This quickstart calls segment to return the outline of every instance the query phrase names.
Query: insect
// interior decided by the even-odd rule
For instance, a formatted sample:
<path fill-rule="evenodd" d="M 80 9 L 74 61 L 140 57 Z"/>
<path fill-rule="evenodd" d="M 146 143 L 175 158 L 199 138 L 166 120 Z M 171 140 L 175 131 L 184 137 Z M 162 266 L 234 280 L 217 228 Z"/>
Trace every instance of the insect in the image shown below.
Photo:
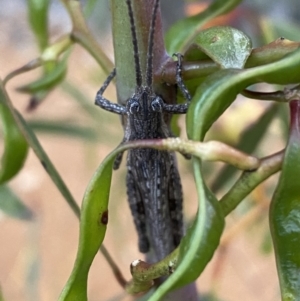
<path fill-rule="evenodd" d="M 140 252 L 147 253 L 152 249 L 154 255 L 153 260 L 157 261 L 162 259 L 166 256 L 179 244 L 183 234 L 182 197 L 182 190 L 180 178 L 177 168 L 175 154 L 165 151 L 160 151 L 148 148 L 129 149 L 127 157 L 127 175 L 126 179 L 128 200 L 138 235 L 138 244 Z M 155 26 L 157 12 L 159 5 L 159 0 L 154 1 L 148 40 L 147 62 L 146 75 L 142 76 L 135 25 L 131 0 L 126 0 L 130 22 L 135 66 L 136 87 L 131 97 L 127 100 L 125 105 L 113 103 L 103 97 L 103 93 L 116 74 L 116 69 L 111 73 L 96 95 L 95 104 L 108 111 L 127 116 L 127 122 L 122 143 L 128 141 L 144 139 L 160 139 L 172 136 L 170 129 L 164 119 L 164 114 L 182 114 L 186 113 L 191 98 L 181 78 L 181 71 L 182 59 L 181 55 L 177 55 L 176 79 L 177 85 L 186 99 L 187 103 L 179 104 L 168 104 L 153 90 L 153 68 L 152 63 Z M 118 168 L 122 158 L 122 153 L 115 160 L 114 169 Z"/>

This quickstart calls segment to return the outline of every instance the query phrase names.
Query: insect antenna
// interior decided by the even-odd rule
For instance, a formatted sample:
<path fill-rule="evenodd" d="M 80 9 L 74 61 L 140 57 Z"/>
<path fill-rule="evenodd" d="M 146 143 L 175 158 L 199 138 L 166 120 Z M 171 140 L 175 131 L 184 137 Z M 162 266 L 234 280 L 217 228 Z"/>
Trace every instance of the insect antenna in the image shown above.
<path fill-rule="evenodd" d="M 146 83 L 149 88 L 150 87 L 152 86 L 152 81 L 153 57 L 154 36 L 155 30 L 155 25 L 158 7 L 159 5 L 159 0 L 155 0 L 152 13 L 152 17 L 150 27 L 148 41 L 147 59 L 147 63 L 146 76 L 147 74 Z"/>
<path fill-rule="evenodd" d="M 132 37 L 132 41 L 134 53 L 135 68 L 136 76 L 136 83 L 139 88 L 142 84 L 142 77 L 140 64 L 138 48 L 138 44 L 136 32 L 136 28 L 134 19 L 132 6 L 131 4 L 131 0 L 126 0 L 127 6 L 128 6 L 128 10 L 130 21 L 131 31 Z"/>

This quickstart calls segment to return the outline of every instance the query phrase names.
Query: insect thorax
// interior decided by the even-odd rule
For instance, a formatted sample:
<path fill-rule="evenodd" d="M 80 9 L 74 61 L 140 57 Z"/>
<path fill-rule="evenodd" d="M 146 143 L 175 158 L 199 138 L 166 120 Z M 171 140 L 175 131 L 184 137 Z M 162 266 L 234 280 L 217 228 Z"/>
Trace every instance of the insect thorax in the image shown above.
<path fill-rule="evenodd" d="M 130 131 L 130 136 L 129 140 L 144 139 L 166 138 L 169 132 L 165 123 L 163 119 L 163 106 L 164 104 L 162 98 L 157 95 L 148 87 L 143 86 L 138 88 L 131 98 L 128 99 L 126 107 L 127 107 L 129 127 Z"/>

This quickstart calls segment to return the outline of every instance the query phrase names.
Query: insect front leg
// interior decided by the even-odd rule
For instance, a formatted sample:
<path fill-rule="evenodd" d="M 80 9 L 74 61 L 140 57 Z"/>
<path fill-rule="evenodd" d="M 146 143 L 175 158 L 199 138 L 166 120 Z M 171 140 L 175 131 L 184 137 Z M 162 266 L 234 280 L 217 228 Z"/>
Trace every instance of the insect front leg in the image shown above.
<path fill-rule="evenodd" d="M 188 103 L 191 101 L 191 96 L 188 90 L 183 81 L 182 76 L 182 63 L 183 55 L 179 53 L 176 53 L 172 55 L 177 57 L 176 74 L 176 81 L 177 85 L 182 93 L 185 99 Z"/>
<path fill-rule="evenodd" d="M 103 97 L 103 94 L 107 87 L 115 76 L 116 74 L 116 69 L 114 69 L 108 77 L 101 88 L 99 90 L 96 95 L 95 102 L 95 104 L 108 111 L 119 114 L 123 115 L 127 113 L 126 107 L 123 106 L 119 104 L 110 102 L 110 101 Z"/>
<path fill-rule="evenodd" d="M 114 161 L 113 169 L 116 170 L 118 169 L 122 161 L 123 156 L 124 152 L 119 152 Z M 128 138 L 125 136 L 122 140 L 120 144 L 118 145 L 120 146 L 124 143 L 128 141 Z"/>
<path fill-rule="evenodd" d="M 99 90 L 96 95 L 95 102 L 95 104 L 108 111 L 122 115 L 127 114 L 127 110 L 124 106 L 114 103 L 110 102 L 110 101 L 103 97 L 103 94 L 110 83 L 115 76 L 116 74 L 116 69 L 114 69 L 108 77 L 102 86 Z M 113 167 L 115 170 L 118 169 L 122 160 L 123 152 L 122 152 L 117 155 L 117 156 L 114 162 L 114 166 Z M 121 144 L 128 140 L 124 136 L 124 138 L 121 143 Z"/>
<path fill-rule="evenodd" d="M 185 114 L 187 111 L 191 100 L 191 96 L 188 90 L 183 81 L 182 76 L 182 60 L 183 56 L 181 54 L 177 53 L 172 55 L 177 57 L 176 74 L 176 82 L 186 101 L 185 103 L 181 104 L 167 104 L 163 103 L 163 111 L 166 112 L 176 114 Z"/>

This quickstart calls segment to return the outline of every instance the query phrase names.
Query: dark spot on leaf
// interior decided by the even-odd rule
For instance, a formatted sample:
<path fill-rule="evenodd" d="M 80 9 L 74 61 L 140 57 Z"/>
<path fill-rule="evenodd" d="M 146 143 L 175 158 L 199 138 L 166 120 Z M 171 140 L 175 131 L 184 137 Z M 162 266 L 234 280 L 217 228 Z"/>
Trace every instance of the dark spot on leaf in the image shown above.
<path fill-rule="evenodd" d="M 106 225 L 108 224 L 108 211 L 107 211 L 103 212 L 103 213 L 101 217 L 101 224 Z"/>

